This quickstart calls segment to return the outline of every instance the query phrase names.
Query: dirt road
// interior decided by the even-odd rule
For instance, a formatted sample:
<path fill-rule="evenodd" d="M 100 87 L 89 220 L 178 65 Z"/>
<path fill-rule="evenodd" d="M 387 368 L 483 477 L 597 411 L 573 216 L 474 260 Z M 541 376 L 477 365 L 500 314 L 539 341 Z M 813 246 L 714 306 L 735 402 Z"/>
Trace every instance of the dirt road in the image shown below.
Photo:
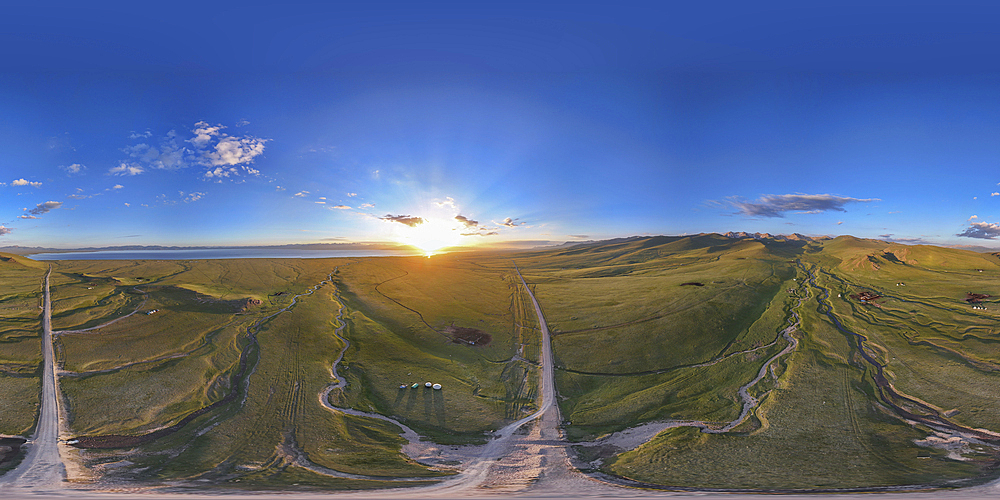
<path fill-rule="evenodd" d="M 17 468 L 0 477 L 0 490 L 5 496 L 12 490 L 30 489 L 35 492 L 56 490 L 60 488 L 66 473 L 58 448 L 59 428 L 59 405 L 52 339 L 51 322 L 51 304 L 49 290 L 50 267 L 45 277 L 44 291 L 42 351 L 43 355 L 42 389 L 38 424 L 34 434 L 27 444 L 28 450 L 24 459 Z"/>

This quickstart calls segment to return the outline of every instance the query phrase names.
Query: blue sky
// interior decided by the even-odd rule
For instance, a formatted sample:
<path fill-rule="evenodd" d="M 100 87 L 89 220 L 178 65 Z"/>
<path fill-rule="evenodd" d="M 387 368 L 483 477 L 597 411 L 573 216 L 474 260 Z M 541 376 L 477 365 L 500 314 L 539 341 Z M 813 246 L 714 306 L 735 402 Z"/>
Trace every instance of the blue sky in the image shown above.
<path fill-rule="evenodd" d="M 995 10 L 986 3 L 859 3 L 821 9 L 774 4 L 749 7 L 723 3 L 674 8 L 655 3 L 562 4 L 383 2 L 350 7 L 329 2 L 212 4 L 192 3 L 126 9 L 99 3 L 13 7 L 0 23 L 0 238 L 0 246 L 239 245 L 323 242 L 444 240 L 462 244 L 600 239 L 634 235 L 737 231 L 855 236 L 954 245 L 997 246 L 1000 226 L 1000 36 L 993 25 Z"/>

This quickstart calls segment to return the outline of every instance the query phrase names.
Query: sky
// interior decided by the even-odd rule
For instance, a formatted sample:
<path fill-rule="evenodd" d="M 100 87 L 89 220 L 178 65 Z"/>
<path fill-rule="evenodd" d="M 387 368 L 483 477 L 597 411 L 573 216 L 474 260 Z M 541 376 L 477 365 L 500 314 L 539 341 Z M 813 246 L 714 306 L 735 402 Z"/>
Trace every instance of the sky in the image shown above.
<path fill-rule="evenodd" d="M 130 245 L 264 245 L 306 243 L 401 242 L 419 246 L 540 244 L 646 235 L 736 231 L 856 236 L 914 243 L 1000 247 L 1000 37 L 990 3 L 863 2 L 821 7 L 790 4 L 702 3 L 692 7 L 650 3 L 387 2 L 195 3 L 122 7 L 116 3 L 39 3 L 5 7 L 0 34 L 0 245 L 70 248 Z"/>

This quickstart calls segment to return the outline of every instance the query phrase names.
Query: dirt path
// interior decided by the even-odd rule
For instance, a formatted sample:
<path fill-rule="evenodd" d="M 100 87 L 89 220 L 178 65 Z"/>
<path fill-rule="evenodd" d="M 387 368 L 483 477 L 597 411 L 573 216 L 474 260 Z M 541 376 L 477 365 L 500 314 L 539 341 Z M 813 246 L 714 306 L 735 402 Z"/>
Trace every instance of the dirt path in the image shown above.
<path fill-rule="evenodd" d="M 135 290 L 140 292 L 144 296 L 142 301 L 135 310 L 125 315 L 95 326 L 83 329 L 73 330 L 63 330 L 52 332 L 56 334 L 83 333 L 101 329 L 116 323 L 134 315 L 141 311 L 147 302 L 148 297 L 148 293 L 135 289 Z"/>
<path fill-rule="evenodd" d="M 60 456 L 58 445 L 59 431 L 59 402 L 53 350 L 51 324 L 51 304 L 49 286 L 50 267 L 45 277 L 44 291 L 42 351 L 43 357 L 42 388 L 38 421 L 35 432 L 27 444 L 28 450 L 24 459 L 17 468 L 0 477 L 0 490 L 7 494 L 11 490 L 22 490 L 43 491 L 58 490 L 66 475 L 66 471 Z"/>

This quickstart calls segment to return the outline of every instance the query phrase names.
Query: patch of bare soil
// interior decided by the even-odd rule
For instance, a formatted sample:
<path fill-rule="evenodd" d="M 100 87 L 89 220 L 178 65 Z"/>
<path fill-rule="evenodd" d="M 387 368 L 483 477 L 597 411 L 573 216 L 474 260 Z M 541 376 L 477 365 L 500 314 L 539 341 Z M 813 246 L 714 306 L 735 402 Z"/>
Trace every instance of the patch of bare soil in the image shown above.
<path fill-rule="evenodd" d="M 992 297 L 987 294 L 978 294 L 970 292 L 967 292 L 967 296 L 964 300 L 970 303 L 979 303 L 984 299 Z"/>
<path fill-rule="evenodd" d="M 23 438 L 19 437 L 0 437 L 0 466 L 6 465 L 17 457 L 20 452 L 21 446 L 27 441 Z"/>
<path fill-rule="evenodd" d="M 687 283 L 683 283 L 679 286 L 687 286 L 691 285 L 694 286 L 698 286 L 700 287 L 705 285 L 703 283 L 695 282 L 685 282 Z"/>
<path fill-rule="evenodd" d="M 475 346 L 484 346 L 489 344 L 492 340 L 492 336 L 481 330 L 473 328 L 461 327 L 451 325 L 445 328 L 443 332 L 451 338 L 453 343 Z"/>

